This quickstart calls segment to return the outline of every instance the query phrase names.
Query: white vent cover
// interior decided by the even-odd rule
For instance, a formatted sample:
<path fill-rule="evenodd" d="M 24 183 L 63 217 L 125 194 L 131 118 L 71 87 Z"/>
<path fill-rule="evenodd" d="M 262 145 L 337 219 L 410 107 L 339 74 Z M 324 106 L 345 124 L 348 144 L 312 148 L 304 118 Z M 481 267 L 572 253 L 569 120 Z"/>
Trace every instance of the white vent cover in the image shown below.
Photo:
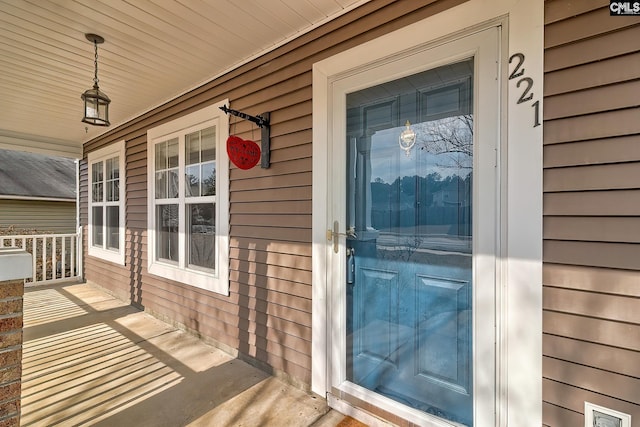
<path fill-rule="evenodd" d="M 587 402 L 585 402 L 585 427 L 631 427 L 631 415 L 623 413 Z"/>

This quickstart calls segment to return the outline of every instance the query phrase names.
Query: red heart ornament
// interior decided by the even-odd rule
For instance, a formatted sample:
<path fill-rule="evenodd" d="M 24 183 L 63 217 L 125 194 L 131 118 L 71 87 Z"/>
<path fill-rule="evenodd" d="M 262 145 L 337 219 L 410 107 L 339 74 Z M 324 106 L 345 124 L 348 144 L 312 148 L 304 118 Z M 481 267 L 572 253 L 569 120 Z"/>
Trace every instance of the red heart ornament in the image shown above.
<path fill-rule="evenodd" d="M 254 141 L 244 140 L 236 136 L 232 135 L 228 137 L 226 148 L 229 159 L 239 168 L 245 170 L 254 167 L 260 159 L 261 154 L 260 152 L 260 148 Z"/>

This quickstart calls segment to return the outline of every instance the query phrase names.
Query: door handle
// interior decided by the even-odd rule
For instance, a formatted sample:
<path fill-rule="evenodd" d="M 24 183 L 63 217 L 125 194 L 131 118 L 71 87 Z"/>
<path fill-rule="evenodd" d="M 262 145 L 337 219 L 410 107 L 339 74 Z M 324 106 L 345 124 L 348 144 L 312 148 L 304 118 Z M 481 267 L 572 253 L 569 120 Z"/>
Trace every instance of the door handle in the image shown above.
<path fill-rule="evenodd" d="M 357 238 L 357 235 L 355 230 L 355 226 L 351 226 L 347 229 L 345 233 L 339 233 L 339 222 L 334 220 L 334 224 L 333 230 L 327 228 L 327 232 L 326 236 L 328 241 L 333 241 L 333 248 L 335 253 L 338 253 L 339 249 L 339 237 L 342 236 L 346 237 Z"/>

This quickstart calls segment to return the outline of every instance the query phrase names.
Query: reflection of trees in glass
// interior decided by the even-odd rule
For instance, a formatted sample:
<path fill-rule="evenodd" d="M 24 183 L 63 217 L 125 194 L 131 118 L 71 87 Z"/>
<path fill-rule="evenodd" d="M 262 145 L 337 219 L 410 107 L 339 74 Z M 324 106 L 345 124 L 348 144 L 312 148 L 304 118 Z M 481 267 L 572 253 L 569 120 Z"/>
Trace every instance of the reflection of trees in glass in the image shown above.
<path fill-rule="evenodd" d="M 203 184 L 203 191 L 204 195 L 214 195 L 217 193 L 215 192 L 216 186 L 216 178 L 215 169 L 214 169 L 212 174 L 204 179 Z"/>
<path fill-rule="evenodd" d="M 433 172 L 424 177 L 415 176 L 409 176 L 399 177 L 392 183 L 387 183 L 380 177 L 375 178 L 371 185 L 372 200 L 374 204 L 379 203 L 387 203 L 390 201 L 402 201 L 406 199 L 413 206 L 413 200 L 417 197 L 420 203 L 428 206 L 432 206 L 434 202 L 434 195 L 446 191 L 456 191 L 460 193 L 456 203 L 460 205 L 468 205 L 470 201 L 468 197 L 471 190 L 471 172 L 464 178 L 457 175 L 450 175 L 443 178 L 439 173 Z"/>
<path fill-rule="evenodd" d="M 432 154 L 439 155 L 447 155 L 448 160 L 452 161 L 452 164 L 438 164 L 442 167 L 472 169 L 473 143 L 473 116 L 470 114 L 464 115 L 454 116 L 432 121 L 414 124 L 414 128 L 417 138 L 416 146 Z"/>
<path fill-rule="evenodd" d="M 197 174 L 187 172 L 185 175 L 186 189 L 186 196 L 208 196 L 216 194 L 215 189 L 216 180 L 215 175 L 215 168 L 213 168 L 211 164 L 203 164 L 201 172 L 198 165 L 194 168 Z M 203 180 L 201 184 L 200 179 L 200 174 L 201 175 L 209 174 Z"/>
<path fill-rule="evenodd" d="M 471 214 L 472 176 L 470 172 L 464 177 L 457 175 L 450 175 L 443 178 L 437 171 L 422 177 L 416 175 L 399 177 L 391 183 L 384 182 L 380 177 L 370 183 L 372 207 L 370 213 L 373 227 L 378 230 L 402 229 L 407 227 L 424 226 L 430 227 L 432 233 L 439 233 L 462 236 L 470 235 Z"/>
<path fill-rule="evenodd" d="M 186 190 L 187 196 L 198 196 L 199 194 L 199 177 L 192 174 L 186 174 L 186 185 L 187 183 Z"/>

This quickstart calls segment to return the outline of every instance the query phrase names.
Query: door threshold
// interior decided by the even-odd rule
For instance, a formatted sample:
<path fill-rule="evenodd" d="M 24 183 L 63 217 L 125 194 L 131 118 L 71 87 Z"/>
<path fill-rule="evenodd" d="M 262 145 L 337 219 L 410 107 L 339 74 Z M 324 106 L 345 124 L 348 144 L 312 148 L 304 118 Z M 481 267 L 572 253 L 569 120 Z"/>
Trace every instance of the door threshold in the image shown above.
<path fill-rule="evenodd" d="M 327 392 L 327 402 L 330 407 L 363 423 L 375 427 L 403 426 L 408 425 L 420 427 L 467 427 L 466 425 L 435 416 L 403 405 L 384 396 L 373 394 L 366 395 L 361 392 L 368 393 L 364 388 L 351 383 L 344 383 L 340 388 L 334 387 L 331 392 Z"/>
<path fill-rule="evenodd" d="M 327 402 L 330 407 L 343 414 L 351 417 L 358 421 L 363 423 L 371 427 L 393 427 L 398 425 L 381 418 L 361 408 L 359 408 L 347 401 L 339 398 L 331 393 L 327 393 Z"/>

